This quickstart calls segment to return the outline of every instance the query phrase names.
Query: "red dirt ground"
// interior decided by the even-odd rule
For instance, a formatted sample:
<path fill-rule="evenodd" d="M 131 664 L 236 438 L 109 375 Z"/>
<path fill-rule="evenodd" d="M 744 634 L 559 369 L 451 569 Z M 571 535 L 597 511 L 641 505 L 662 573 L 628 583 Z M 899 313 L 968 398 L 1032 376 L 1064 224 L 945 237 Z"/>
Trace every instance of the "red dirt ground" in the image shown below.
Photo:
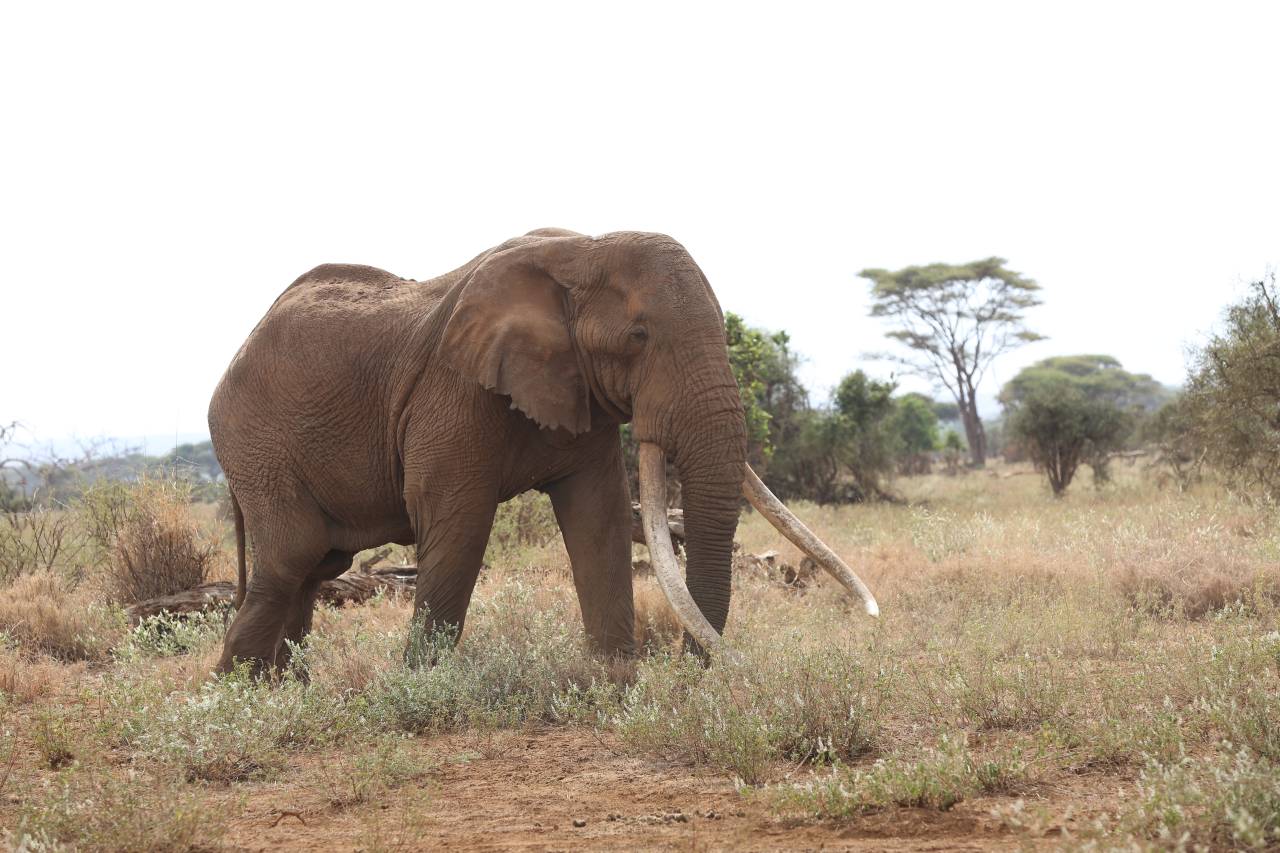
<path fill-rule="evenodd" d="M 406 784 L 376 801 L 348 807 L 333 806 L 315 779 L 322 771 L 318 756 L 298 760 L 274 782 L 227 788 L 228 805 L 238 812 L 223 842 L 232 849 L 251 851 L 318 849 L 355 850 L 407 850 L 440 849 L 495 851 L 606 850 L 950 850 L 1024 849 L 1054 842 L 1064 824 L 1051 822 L 1040 838 L 1010 831 L 991 815 L 992 806 L 1012 800 L 984 799 L 961 803 L 948 812 L 898 808 L 864 816 L 846 824 L 783 820 L 771 815 L 763 805 L 740 796 L 722 775 L 622 755 L 608 738 L 580 728 L 499 734 L 486 742 L 473 735 L 408 741 L 405 748 L 420 750 L 439 764 L 425 779 Z M 1062 800 L 1072 801 L 1077 812 L 1099 790 L 1098 780 L 1075 779 L 1057 787 L 1052 797 L 1061 812 Z"/>

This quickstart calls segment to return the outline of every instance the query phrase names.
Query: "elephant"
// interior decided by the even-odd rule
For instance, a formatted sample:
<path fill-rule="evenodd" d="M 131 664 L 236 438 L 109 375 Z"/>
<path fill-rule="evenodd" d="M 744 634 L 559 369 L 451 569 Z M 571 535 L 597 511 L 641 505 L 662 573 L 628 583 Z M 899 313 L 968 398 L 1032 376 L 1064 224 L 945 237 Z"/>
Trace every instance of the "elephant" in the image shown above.
<path fill-rule="evenodd" d="M 242 345 L 213 393 L 208 418 L 212 442 L 228 484 L 236 532 L 237 592 L 218 670 L 225 673 L 244 661 L 258 674 L 287 667 L 291 647 L 310 631 L 317 586 L 349 569 L 356 552 L 390 542 L 415 546 L 418 571 L 414 610 L 425 630 L 461 633 L 498 504 L 532 488 L 548 494 L 566 548 L 588 643 L 602 655 L 634 655 L 630 501 L 619 427 L 629 422 L 640 445 L 640 491 L 646 531 L 659 583 L 685 629 L 684 647 L 699 654 L 730 653 L 721 637 L 729 611 L 732 547 L 743 493 L 787 535 L 837 577 L 874 615 L 878 607 L 864 584 L 769 493 L 748 465 L 743 405 L 727 353 L 723 314 L 707 279 L 683 246 L 661 233 L 620 232 L 593 237 L 562 229 L 539 229 L 502 243 L 439 278 L 412 281 L 369 266 L 325 264 L 302 275 L 279 296 Z M 685 516 L 686 574 L 681 578 L 665 522 L 667 456 L 680 472 Z M 254 572 L 246 582 L 246 538 L 254 544 Z"/>

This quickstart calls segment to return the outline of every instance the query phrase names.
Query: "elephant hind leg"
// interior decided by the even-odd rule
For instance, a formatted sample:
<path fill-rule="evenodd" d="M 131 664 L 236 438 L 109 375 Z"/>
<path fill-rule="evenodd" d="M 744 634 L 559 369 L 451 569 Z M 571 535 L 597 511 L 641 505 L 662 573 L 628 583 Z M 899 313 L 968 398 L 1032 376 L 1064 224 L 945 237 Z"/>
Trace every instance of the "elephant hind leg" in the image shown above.
<path fill-rule="evenodd" d="M 292 607 L 285 620 L 281 638 L 276 651 L 274 666 L 277 671 L 284 671 L 289 665 L 292 653 L 291 643 L 297 645 L 311 631 L 315 602 L 320 583 L 337 577 L 348 570 L 355 556 L 353 552 L 330 550 L 313 571 L 310 577 L 299 589 Z"/>
<path fill-rule="evenodd" d="M 223 652 L 217 670 L 224 673 L 231 671 L 237 662 L 249 662 L 254 674 L 263 674 L 275 663 L 287 623 L 291 623 L 300 611 L 301 595 L 313 576 L 314 571 L 328 553 L 327 538 L 323 522 L 317 515 L 288 525 L 288 541 L 281 542 L 282 537 L 263 535 L 251 526 L 250 536 L 255 545 L 255 567 L 242 605 L 235 615 L 224 640 Z M 308 601 L 315 596 L 312 589 Z"/>

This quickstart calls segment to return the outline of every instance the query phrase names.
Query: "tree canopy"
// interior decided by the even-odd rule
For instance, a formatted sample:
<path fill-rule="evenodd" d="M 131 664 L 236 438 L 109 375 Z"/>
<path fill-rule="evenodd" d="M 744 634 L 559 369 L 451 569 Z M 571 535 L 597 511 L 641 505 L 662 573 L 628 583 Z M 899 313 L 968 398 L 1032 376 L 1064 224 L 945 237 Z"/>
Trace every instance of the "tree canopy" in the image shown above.
<path fill-rule="evenodd" d="M 1071 483 L 1080 464 L 1092 466 L 1096 480 L 1106 480 L 1110 453 L 1119 448 L 1133 429 L 1136 414 L 1156 405 L 1153 401 L 1168 394 L 1150 376 L 1130 374 L 1111 356 L 1088 355 L 1049 358 L 1023 369 L 1001 390 L 1000 399 L 1006 409 L 1009 433 L 1036 466 L 1045 472 L 1055 496 L 1061 496 Z"/>
<path fill-rule="evenodd" d="M 993 360 L 1013 347 L 1042 338 L 1024 326 L 1024 311 L 1040 304 L 1038 285 L 1033 280 L 1006 268 L 1004 258 L 993 257 L 964 264 L 935 264 L 907 267 L 896 271 L 865 269 L 859 275 L 871 282 L 872 316 L 891 319 L 897 326 L 886 334 L 910 350 L 905 356 L 888 356 L 912 372 L 940 383 L 954 396 L 966 434 L 973 464 L 982 466 L 986 456 L 985 437 L 976 399 L 977 388 Z"/>
<path fill-rule="evenodd" d="M 1152 413 L 1171 398 L 1172 392 L 1149 375 L 1129 373 L 1116 358 L 1106 355 L 1084 355 L 1057 356 L 1044 359 L 1022 370 L 1002 388 L 998 399 L 1004 406 L 1014 404 L 1024 397 L 1036 386 L 1057 378 L 1070 381 L 1092 399 L 1109 401 L 1128 413 Z"/>
<path fill-rule="evenodd" d="M 1231 485 L 1242 490 L 1257 490 L 1274 498 L 1280 498 L 1280 309 L 1280 298 L 1273 273 L 1269 278 L 1255 282 L 1245 300 L 1228 308 L 1222 326 L 1197 353 L 1174 423 L 1183 434 L 1183 453 L 1190 452 L 1224 474 Z M 1188 443 L 1199 449 L 1191 452 Z"/>

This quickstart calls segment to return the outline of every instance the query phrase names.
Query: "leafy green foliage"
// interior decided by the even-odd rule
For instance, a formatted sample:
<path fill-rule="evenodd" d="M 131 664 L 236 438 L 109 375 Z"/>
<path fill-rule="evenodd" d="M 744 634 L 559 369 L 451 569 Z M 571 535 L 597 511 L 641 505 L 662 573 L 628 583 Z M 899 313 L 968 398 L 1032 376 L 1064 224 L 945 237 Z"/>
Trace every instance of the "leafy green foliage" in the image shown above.
<path fill-rule="evenodd" d="M 899 468 L 905 474 L 926 474 L 931 466 L 931 453 L 940 447 L 938 418 L 934 402 L 923 395 L 912 393 L 898 397 L 888 426 L 895 439 L 895 453 Z"/>
<path fill-rule="evenodd" d="M 785 332 L 770 332 L 747 326 L 740 316 L 730 312 L 726 315 L 726 335 L 730 363 L 742 397 L 747 427 L 749 458 L 753 463 L 769 460 L 775 447 L 773 441 L 781 425 L 774 423 L 776 416 L 784 418 L 798 406 L 804 406 L 808 395 L 795 377 L 796 357 L 790 350 L 789 337 Z"/>
<path fill-rule="evenodd" d="M 983 465 L 986 455 L 985 433 L 977 408 L 976 393 L 979 380 L 995 358 L 1020 344 L 1041 339 L 1023 325 L 1024 312 L 1040 303 L 1036 282 L 1006 268 L 1004 258 L 993 257 L 965 264 L 935 264 L 908 267 L 895 271 L 867 268 L 858 274 L 871 282 L 872 316 L 891 319 L 897 325 L 886 334 L 904 345 L 910 354 L 893 358 L 913 372 L 942 384 L 950 391 L 957 405 L 974 465 Z"/>
<path fill-rule="evenodd" d="M 1094 354 L 1050 357 L 1023 369 L 1002 388 L 999 398 L 1010 417 L 1004 451 L 1005 459 L 1015 461 L 1026 456 L 1045 470 L 1059 469 L 1060 479 L 1050 474 L 1051 483 L 1060 482 L 1062 487 L 1054 486 L 1055 494 L 1061 494 L 1075 474 L 1073 464 L 1087 463 L 1093 470 L 1095 483 L 1109 480 L 1108 460 L 1112 452 L 1142 441 L 1157 410 L 1172 397 L 1172 392 L 1148 375 L 1129 373 L 1115 357 Z M 1058 420 L 1059 433 L 1051 437 L 1049 420 Z M 1062 399 L 1054 400 L 1060 389 L 1070 389 Z M 1078 459 L 1071 448 L 1080 443 Z M 1029 438 L 1026 430 L 1032 430 L 1039 438 Z M 1020 416 L 1014 416 L 1020 410 L 1028 410 Z"/>
<path fill-rule="evenodd" d="M 1057 382 L 1068 382 L 1091 400 L 1112 405 L 1126 414 L 1125 440 L 1140 437 L 1142 424 L 1174 396 L 1171 391 L 1147 374 L 1136 374 L 1125 371 L 1118 359 L 1105 355 L 1052 356 L 1025 368 L 1004 386 L 999 395 L 1000 402 L 1006 407 L 1015 406 L 1040 387 Z"/>
<path fill-rule="evenodd" d="M 771 488 L 782 497 L 804 497 L 820 503 L 855 502 L 882 495 L 881 479 L 892 470 L 894 444 L 889 422 L 894 413 L 893 384 L 870 379 L 863 371 L 859 370 L 845 376 L 835 390 L 829 407 L 825 409 L 807 409 L 791 414 L 787 421 L 791 431 L 785 441 L 780 441 L 766 479 Z"/>
<path fill-rule="evenodd" d="M 1047 474 L 1054 496 L 1061 496 L 1072 481 L 1079 465 L 1088 461 L 1095 466 L 1095 471 L 1104 470 L 1106 456 L 1119 446 L 1129 426 L 1124 411 L 1113 402 L 1092 397 L 1079 383 L 1063 376 L 1048 376 L 1028 385 L 1016 402 L 1009 404 L 1009 428 L 1012 435 L 1020 442 L 1035 465 Z"/>
<path fill-rule="evenodd" d="M 1185 399 L 1176 415 L 1182 422 L 1172 425 L 1184 438 L 1183 448 L 1225 474 L 1231 484 L 1240 489 L 1255 490 L 1274 498 L 1280 496 L 1280 421 L 1280 300 L 1273 273 L 1268 280 L 1256 282 L 1246 300 L 1227 309 L 1223 328 L 1200 350 L 1188 380 Z"/>

